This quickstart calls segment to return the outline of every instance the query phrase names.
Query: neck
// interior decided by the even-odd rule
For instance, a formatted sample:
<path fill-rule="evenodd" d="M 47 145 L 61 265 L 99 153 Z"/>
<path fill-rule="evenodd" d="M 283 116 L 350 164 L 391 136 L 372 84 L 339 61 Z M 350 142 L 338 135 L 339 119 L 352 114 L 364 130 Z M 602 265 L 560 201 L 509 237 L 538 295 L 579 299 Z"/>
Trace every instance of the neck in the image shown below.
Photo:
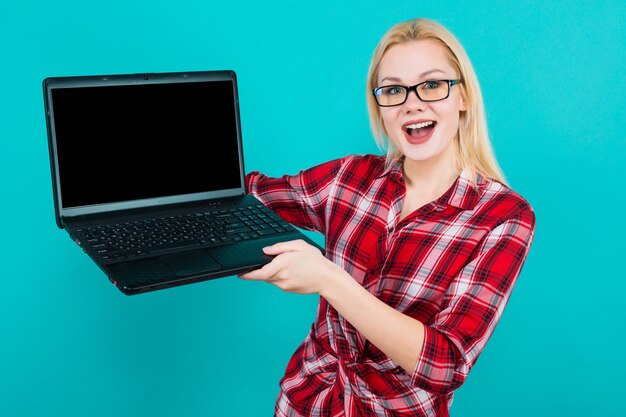
<path fill-rule="evenodd" d="M 407 188 L 416 189 L 425 194 L 439 194 L 445 192 L 457 178 L 459 174 L 452 154 L 453 148 L 451 145 L 447 150 L 438 157 L 423 161 L 416 161 L 405 158 L 403 164 L 404 177 Z"/>

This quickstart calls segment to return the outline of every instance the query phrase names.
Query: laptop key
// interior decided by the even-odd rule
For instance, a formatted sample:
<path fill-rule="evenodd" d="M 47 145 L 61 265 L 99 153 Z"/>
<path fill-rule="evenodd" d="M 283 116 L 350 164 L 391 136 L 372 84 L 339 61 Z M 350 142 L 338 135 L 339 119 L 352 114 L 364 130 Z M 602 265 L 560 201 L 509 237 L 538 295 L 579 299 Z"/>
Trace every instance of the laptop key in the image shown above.
<path fill-rule="evenodd" d="M 250 232 L 246 233 L 241 233 L 240 235 L 244 240 L 255 239 L 259 237 L 259 235 L 255 232 Z"/>
<path fill-rule="evenodd" d="M 242 222 L 238 221 L 237 222 L 233 222 L 228 224 L 228 227 L 229 229 L 243 227 L 247 226 Z"/>
<path fill-rule="evenodd" d="M 246 226 L 241 227 L 232 229 L 228 229 L 225 231 L 227 235 L 228 234 L 235 234 L 244 233 L 250 231 L 250 228 Z"/>

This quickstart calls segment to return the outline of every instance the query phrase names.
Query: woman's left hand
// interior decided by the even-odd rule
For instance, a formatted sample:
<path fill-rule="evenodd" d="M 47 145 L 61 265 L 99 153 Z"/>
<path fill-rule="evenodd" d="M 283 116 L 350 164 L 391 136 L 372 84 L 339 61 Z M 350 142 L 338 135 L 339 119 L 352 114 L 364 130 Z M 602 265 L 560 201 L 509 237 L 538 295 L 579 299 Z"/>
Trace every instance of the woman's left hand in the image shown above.
<path fill-rule="evenodd" d="M 277 255 L 272 261 L 261 268 L 239 276 L 241 279 L 265 281 L 273 284 L 285 291 L 302 294 L 320 294 L 326 279 L 338 266 L 323 256 L 320 250 L 302 240 L 293 241 L 281 242 L 263 249 L 266 255 Z"/>

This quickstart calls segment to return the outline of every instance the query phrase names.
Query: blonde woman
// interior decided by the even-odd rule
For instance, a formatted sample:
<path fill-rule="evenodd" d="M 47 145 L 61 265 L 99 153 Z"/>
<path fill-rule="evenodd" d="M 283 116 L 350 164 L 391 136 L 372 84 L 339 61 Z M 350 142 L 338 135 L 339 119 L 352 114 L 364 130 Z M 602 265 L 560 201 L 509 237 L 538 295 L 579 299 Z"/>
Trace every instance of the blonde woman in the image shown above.
<path fill-rule="evenodd" d="M 299 227 L 325 234 L 326 255 L 302 241 L 283 242 L 263 250 L 276 258 L 261 269 L 242 275 L 243 279 L 267 281 L 288 292 L 320 295 L 317 317 L 308 336 L 292 356 L 281 382 L 275 412 L 279 416 L 448 416 L 454 390 L 463 383 L 498 322 L 527 255 L 534 232 L 535 218 L 531 206 L 518 194 L 508 187 L 491 150 L 479 85 L 468 56 L 456 38 L 440 24 L 422 18 L 394 25 L 379 43 L 372 58 L 367 85 L 367 102 L 374 136 L 387 150 L 386 155 L 352 155 L 305 170 L 296 175 L 273 179 L 254 171 L 246 177 L 247 189 L 280 216 Z"/>

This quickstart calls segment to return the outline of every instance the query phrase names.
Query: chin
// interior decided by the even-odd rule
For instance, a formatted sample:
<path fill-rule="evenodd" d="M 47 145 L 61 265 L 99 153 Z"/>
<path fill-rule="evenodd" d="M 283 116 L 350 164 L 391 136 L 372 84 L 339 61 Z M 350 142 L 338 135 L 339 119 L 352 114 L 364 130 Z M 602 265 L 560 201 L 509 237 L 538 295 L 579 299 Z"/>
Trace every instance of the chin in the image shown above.
<path fill-rule="evenodd" d="M 395 142 L 397 148 L 406 159 L 416 162 L 420 162 L 427 161 L 440 156 L 444 153 L 447 147 L 443 147 L 438 146 L 438 138 L 432 137 L 428 142 L 417 145 L 409 143 L 404 140 L 399 143 Z"/>
<path fill-rule="evenodd" d="M 429 152 L 423 152 L 407 151 L 409 152 L 402 151 L 403 156 L 404 155 L 405 159 L 415 162 L 424 162 L 430 160 L 431 160 L 438 156 L 441 153 Z"/>

